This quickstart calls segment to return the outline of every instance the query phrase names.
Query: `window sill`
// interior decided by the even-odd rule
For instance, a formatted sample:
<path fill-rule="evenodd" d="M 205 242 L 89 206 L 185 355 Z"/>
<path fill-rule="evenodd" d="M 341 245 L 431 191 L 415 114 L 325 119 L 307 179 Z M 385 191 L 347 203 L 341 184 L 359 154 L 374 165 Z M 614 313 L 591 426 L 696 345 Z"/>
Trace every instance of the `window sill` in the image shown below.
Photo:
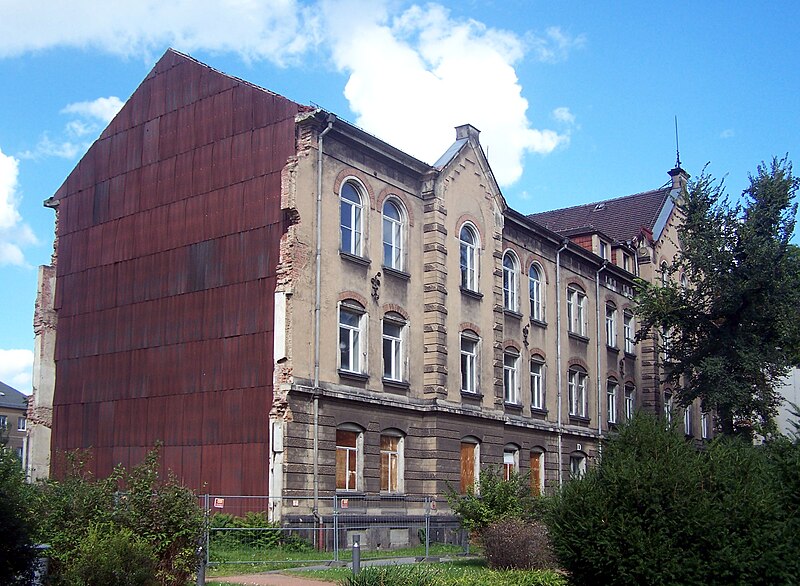
<path fill-rule="evenodd" d="M 531 406 L 531 415 L 536 416 L 541 416 L 546 417 L 548 413 L 547 409 Z"/>
<path fill-rule="evenodd" d="M 340 489 L 336 488 L 336 495 L 339 497 L 349 498 L 352 497 L 366 497 L 366 492 L 362 490 L 356 489 Z"/>
<path fill-rule="evenodd" d="M 616 354 L 619 354 L 620 350 L 619 348 L 615 346 L 607 345 L 606 347 L 607 351 L 612 352 Z"/>
<path fill-rule="evenodd" d="M 395 278 L 407 281 L 409 281 L 411 277 L 410 273 L 384 265 L 383 264 L 382 269 L 385 275 L 394 277 Z"/>
<path fill-rule="evenodd" d="M 460 290 L 463 295 L 477 300 L 481 300 L 483 298 L 483 294 L 473 290 L 465 288 L 461 285 Z"/>
<path fill-rule="evenodd" d="M 510 309 L 506 308 L 505 307 L 503 311 L 505 316 L 513 318 L 518 320 L 522 320 L 522 314 L 517 311 Z"/>
<path fill-rule="evenodd" d="M 382 380 L 383 385 L 389 387 L 406 390 L 410 389 L 410 383 L 406 381 L 398 380 L 388 379 L 384 377 Z"/>
<path fill-rule="evenodd" d="M 590 340 L 587 336 L 574 332 L 569 331 L 568 334 L 569 338 L 574 339 L 580 342 L 588 344 Z"/>
<path fill-rule="evenodd" d="M 365 373 L 350 371 L 339 369 L 337 371 L 340 377 L 349 379 L 354 380 L 362 381 L 363 382 L 369 380 L 369 375 Z"/>
<path fill-rule="evenodd" d="M 341 258 L 350 262 L 360 265 L 365 266 L 369 266 L 371 263 L 370 259 L 343 251 L 339 251 Z"/>
<path fill-rule="evenodd" d="M 483 398 L 483 394 L 476 392 L 461 390 L 461 394 L 462 398 L 465 398 L 470 399 L 479 400 Z"/>
<path fill-rule="evenodd" d="M 569 414 L 569 423 L 576 425 L 587 426 L 591 424 L 591 419 L 587 417 L 577 415 Z"/>
<path fill-rule="evenodd" d="M 530 317 L 530 323 L 535 326 L 542 328 L 547 328 L 547 322 L 542 320 L 537 319 L 532 317 L 531 319 Z"/>
<path fill-rule="evenodd" d="M 625 357 L 628 358 L 635 360 L 637 357 L 638 356 L 634 353 L 630 353 L 632 352 L 625 351 L 624 354 Z"/>
<path fill-rule="evenodd" d="M 504 402 L 504 406 L 506 409 L 521 412 L 524 406 L 520 403 L 514 403 Z"/>

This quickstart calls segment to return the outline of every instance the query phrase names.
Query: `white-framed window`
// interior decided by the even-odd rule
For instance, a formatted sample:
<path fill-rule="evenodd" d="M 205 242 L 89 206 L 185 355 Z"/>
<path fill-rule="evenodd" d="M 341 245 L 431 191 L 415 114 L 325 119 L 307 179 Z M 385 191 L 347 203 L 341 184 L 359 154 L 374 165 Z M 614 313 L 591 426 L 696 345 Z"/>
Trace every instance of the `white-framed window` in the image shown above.
<path fill-rule="evenodd" d="M 709 439 L 709 414 L 706 412 L 701 412 L 701 435 L 702 439 Z"/>
<path fill-rule="evenodd" d="M 664 392 L 664 417 L 668 424 L 672 422 L 673 399 L 671 392 Z"/>
<path fill-rule="evenodd" d="M 614 379 L 608 379 L 607 384 L 607 413 L 608 423 L 616 423 L 618 420 L 617 410 L 618 388 L 618 382 Z"/>
<path fill-rule="evenodd" d="M 599 256 L 602 258 L 607 260 L 610 259 L 609 252 L 609 245 L 605 241 L 601 240 L 599 242 Z"/>
<path fill-rule="evenodd" d="M 6 415 L 0 415 L 0 430 L 3 430 L 7 429 L 8 425 L 8 420 Z"/>
<path fill-rule="evenodd" d="M 669 274 L 668 266 L 666 261 L 662 261 L 660 265 L 660 281 L 662 286 L 666 286 L 668 282 Z"/>
<path fill-rule="evenodd" d="M 362 257 L 363 244 L 362 239 L 363 230 L 362 221 L 362 197 L 359 189 L 353 181 L 347 181 L 342 184 L 340 195 L 340 219 L 341 241 L 341 250 L 346 253 Z"/>
<path fill-rule="evenodd" d="M 461 229 L 459 234 L 460 248 L 460 265 L 461 287 L 471 291 L 478 291 L 478 275 L 477 266 L 479 241 L 475 229 L 466 223 Z"/>
<path fill-rule="evenodd" d="M 504 402 L 511 404 L 519 404 L 519 353 L 512 349 L 508 349 L 504 353 L 503 372 Z"/>
<path fill-rule="evenodd" d="M 606 333 L 607 345 L 613 348 L 617 348 L 617 309 L 614 305 L 610 303 L 606 305 L 606 313 L 605 317 Z"/>
<path fill-rule="evenodd" d="M 684 432 L 686 436 L 693 436 L 692 426 L 693 422 L 692 419 L 691 404 L 684 409 Z"/>
<path fill-rule="evenodd" d="M 503 256 L 502 262 L 503 268 L 503 297 L 504 309 L 517 312 L 519 308 L 518 298 L 519 296 L 518 289 L 518 278 L 519 270 L 516 256 L 510 251 L 506 251 Z"/>
<path fill-rule="evenodd" d="M 384 379 L 392 381 L 401 381 L 405 380 L 406 367 L 405 366 L 405 343 L 404 343 L 406 323 L 402 315 L 395 312 L 389 312 L 384 316 L 382 325 L 383 357 L 383 375 Z"/>
<path fill-rule="evenodd" d="M 363 431 L 353 425 L 344 425 L 336 430 L 336 489 L 343 491 L 360 491 L 363 484 Z"/>
<path fill-rule="evenodd" d="M 504 447 L 503 458 L 503 476 L 505 481 L 510 480 L 512 476 L 519 474 L 519 447 L 513 444 L 508 444 Z"/>
<path fill-rule="evenodd" d="M 569 286 L 567 290 L 567 316 L 569 331 L 582 336 L 586 336 L 587 330 L 586 315 L 587 317 L 587 298 L 584 292 L 575 286 Z"/>
<path fill-rule="evenodd" d="M 681 273 L 680 278 L 680 285 L 682 290 L 686 290 L 688 287 L 688 281 L 685 273 Z"/>
<path fill-rule="evenodd" d="M 544 409 L 545 389 L 544 387 L 545 381 L 544 373 L 545 367 L 544 359 L 538 355 L 532 357 L 530 361 L 530 373 L 531 395 L 531 407 L 535 409 Z"/>
<path fill-rule="evenodd" d="M 577 452 L 570 455 L 570 474 L 571 478 L 579 478 L 583 477 L 586 471 L 586 456 L 579 452 Z"/>
<path fill-rule="evenodd" d="M 18 420 L 17 431 L 25 431 L 26 429 L 26 418 L 22 416 L 17 418 L 19 419 Z"/>
<path fill-rule="evenodd" d="M 623 331 L 625 348 L 624 349 L 625 353 L 633 354 L 635 350 L 635 346 L 634 341 L 635 337 L 634 324 L 634 318 L 633 313 L 626 309 L 623 313 Z"/>
<path fill-rule="evenodd" d="M 634 273 L 633 266 L 631 256 L 625 252 L 621 252 L 622 260 L 622 268 L 630 273 Z"/>
<path fill-rule="evenodd" d="M 363 306 L 353 300 L 347 300 L 340 303 L 339 308 L 339 368 L 343 371 L 357 373 L 362 373 L 366 371 L 366 344 L 361 340 L 366 340 L 365 332 L 366 324 L 366 314 Z"/>
<path fill-rule="evenodd" d="M 461 440 L 460 451 L 460 490 L 461 494 L 465 494 L 469 492 L 477 492 L 479 485 L 480 461 L 480 443 L 478 439 L 471 436 L 467 436 Z"/>
<path fill-rule="evenodd" d="M 385 430 L 380 437 L 380 447 L 381 465 L 380 463 L 381 485 L 380 489 L 382 492 L 395 493 L 404 493 L 404 438 L 402 433 L 397 430 Z"/>
<path fill-rule="evenodd" d="M 474 393 L 478 392 L 477 376 L 478 350 L 479 338 L 476 333 L 470 330 L 465 330 L 461 335 L 461 347 L 460 351 L 461 365 L 461 389 L 463 392 Z"/>
<path fill-rule="evenodd" d="M 583 371 L 575 368 L 569 370 L 568 379 L 569 411 L 571 416 L 586 417 L 587 409 L 587 374 Z"/>
<path fill-rule="evenodd" d="M 383 264 L 387 267 L 398 270 L 403 270 L 404 250 L 404 216 L 400 206 L 394 200 L 388 199 L 383 203 Z"/>
<path fill-rule="evenodd" d="M 542 273 L 541 269 L 532 263 L 529 269 L 529 284 L 530 316 L 532 320 L 545 321 L 544 308 L 544 300 L 543 295 L 544 291 Z"/>
<path fill-rule="evenodd" d="M 543 449 L 537 447 L 531 449 L 530 456 L 530 472 L 531 490 L 533 495 L 539 496 L 544 494 L 545 482 L 545 453 Z"/>
<path fill-rule="evenodd" d="M 634 386 L 630 384 L 625 384 L 625 391 L 624 402 L 625 416 L 626 420 L 630 420 L 633 417 L 635 408 L 635 390 Z"/>

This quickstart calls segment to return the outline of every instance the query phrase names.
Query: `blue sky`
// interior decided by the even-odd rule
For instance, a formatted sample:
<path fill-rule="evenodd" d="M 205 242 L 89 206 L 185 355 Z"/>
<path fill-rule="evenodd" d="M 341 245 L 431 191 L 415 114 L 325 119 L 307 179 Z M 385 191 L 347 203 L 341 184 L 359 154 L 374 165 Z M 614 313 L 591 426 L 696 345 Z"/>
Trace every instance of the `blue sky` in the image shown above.
<path fill-rule="evenodd" d="M 514 0 L 416 3 L 397 0 L 235 0 L 111 1 L 0 1 L 0 380 L 30 393 L 37 266 L 51 261 L 54 214 L 41 203 L 54 193 L 88 147 L 169 45 L 216 68 L 307 104 L 317 104 L 422 159 L 433 162 L 454 140 L 453 126 L 468 122 L 478 127 L 492 167 L 511 206 L 527 214 L 661 187 L 675 161 L 674 116 L 678 117 L 681 161 L 688 172 L 697 176 L 705 164 L 715 177 L 725 177 L 730 195 L 738 197 L 758 162 L 786 154 L 797 159 L 800 148 L 798 19 L 800 4 L 789 0 L 768 3 L 715 1 L 654 3 L 628 1 Z"/>

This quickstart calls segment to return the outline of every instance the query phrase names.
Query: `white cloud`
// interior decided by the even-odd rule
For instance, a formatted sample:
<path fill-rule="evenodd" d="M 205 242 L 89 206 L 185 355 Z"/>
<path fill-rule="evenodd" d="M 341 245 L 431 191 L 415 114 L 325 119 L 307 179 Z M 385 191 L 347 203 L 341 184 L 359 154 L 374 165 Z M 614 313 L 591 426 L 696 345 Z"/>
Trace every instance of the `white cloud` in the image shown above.
<path fill-rule="evenodd" d="M 313 14 L 294 0 L 173 0 L 167 3 L 160 0 L 107 0 L 100 2 L 93 0 L 43 0 L 35 2 L 20 0 L 4 0 L 0 23 L 0 57 L 14 56 L 26 52 L 58 47 L 73 47 L 94 49 L 120 55 L 150 58 L 153 52 L 160 53 L 166 44 L 188 52 L 202 49 L 217 52 L 234 52 L 246 59 L 268 59 L 278 63 L 287 62 L 303 52 L 313 41 Z"/>
<path fill-rule="evenodd" d="M 720 133 L 720 138 L 724 139 L 728 139 L 734 137 L 736 132 L 732 129 L 726 129 Z"/>
<path fill-rule="evenodd" d="M 527 116 L 528 106 L 513 65 L 524 56 L 526 42 L 511 33 L 489 28 L 475 20 L 456 20 L 440 5 L 413 6 L 392 19 L 383 4 L 353 0 L 345 3 L 328 1 L 322 4 L 335 66 L 350 75 L 344 93 L 357 117 L 357 124 L 422 160 L 433 162 L 455 139 L 454 127 L 469 122 L 482 131 L 482 143 L 487 151 L 498 182 L 508 186 L 521 176 L 523 156 L 527 153 L 545 154 L 568 142 L 567 134 L 533 128 Z"/>
<path fill-rule="evenodd" d="M 33 351 L 24 349 L 9 349 L 11 350 L 0 349 L 0 380 L 10 386 L 26 394 L 30 394 L 32 389 L 32 379 Z"/>
<path fill-rule="evenodd" d="M 77 143 L 70 140 L 53 141 L 46 132 L 44 133 L 33 150 L 27 150 L 19 153 L 19 157 L 25 159 L 37 159 L 43 157 L 55 157 L 69 159 L 74 159 L 85 152 L 91 144 L 90 142 Z"/>
<path fill-rule="evenodd" d="M 4 154 L 0 148 L 0 266 L 7 265 L 26 266 L 23 250 L 24 246 L 36 243 L 36 239 L 30 227 L 23 222 L 19 212 L 18 185 L 18 172 L 19 162 L 15 157 Z"/>
<path fill-rule="evenodd" d="M 558 121 L 570 125 L 574 125 L 575 121 L 575 117 L 568 107 L 559 107 L 554 109 L 552 113 L 553 118 Z"/>
<path fill-rule="evenodd" d="M 580 48 L 585 45 L 586 39 L 584 35 L 572 36 L 560 29 L 560 27 L 550 27 L 546 30 L 544 35 L 537 35 L 529 34 L 527 38 L 527 42 L 538 59 L 544 62 L 555 63 L 564 61 L 572 50 Z"/>
<path fill-rule="evenodd" d="M 106 124 L 110 123 L 125 103 L 121 99 L 115 96 L 111 96 L 106 98 L 102 97 L 91 101 L 86 101 L 69 104 L 61 110 L 62 113 L 68 113 L 77 114 L 83 117 L 94 118 Z"/>

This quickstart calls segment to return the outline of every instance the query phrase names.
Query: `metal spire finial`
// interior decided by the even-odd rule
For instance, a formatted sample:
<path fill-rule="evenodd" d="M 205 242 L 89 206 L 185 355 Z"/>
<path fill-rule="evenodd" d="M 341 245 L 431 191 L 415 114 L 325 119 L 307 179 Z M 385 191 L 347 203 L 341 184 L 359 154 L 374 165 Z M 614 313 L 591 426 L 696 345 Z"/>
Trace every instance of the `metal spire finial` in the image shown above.
<path fill-rule="evenodd" d="M 677 120 L 677 116 L 675 116 L 675 126 L 676 148 L 676 168 L 681 169 L 681 164 L 679 148 L 678 125 Z"/>

